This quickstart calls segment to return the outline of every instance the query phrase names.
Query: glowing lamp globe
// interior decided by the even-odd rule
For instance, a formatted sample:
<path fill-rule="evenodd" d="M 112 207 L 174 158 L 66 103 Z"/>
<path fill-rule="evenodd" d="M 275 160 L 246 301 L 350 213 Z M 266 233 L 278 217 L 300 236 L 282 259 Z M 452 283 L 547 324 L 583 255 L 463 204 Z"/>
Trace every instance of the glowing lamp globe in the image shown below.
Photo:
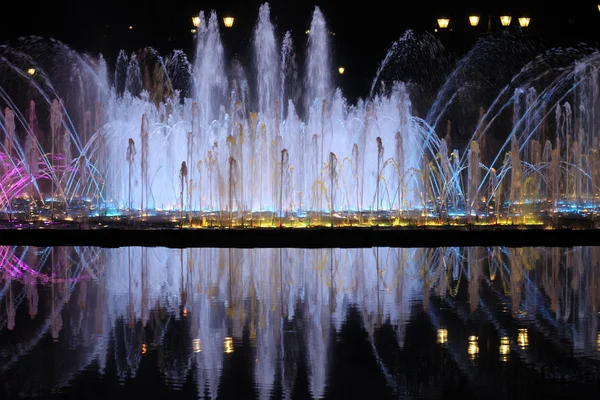
<path fill-rule="evenodd" d="M 519 23 L 520 26 L 524 28 L 528 27 L 530 23 L 530 18 L 528 17 L 523 17 L 518 19 Z"/>
<path fill-rule="evenodd" d="M 192 17 L 192 22 L 194 27 L 197 28 L 200 26 L 201 20 L 199 16 L 196 16 Z"/>
<path fill-rule="evenodd" d="M 29 68 L 27 71 L 27 73 L 31 76 L 35 75 L 36 71 L 34 68 Z"/>
<path fill-rule="evenodd" d="M 480 16 L 476 15 L 471 15 L 473 16 L 469 16 L 469 21 L 470 25 L 474 27 L 478 26 L 480 20 Z"/>
<path fill-rule="evenodd" d="M 437 18 L 438 26 L 442 29 L 448 28 L 450 20 L 451 19 L 445 18 L 439 18 L 438 20 Z"/>
<path fill-rule="evenodd" d="M 501 16 L 500 19 L 502 26 L 506 27 L 510 25 L 512 18 L 513 17 L 509 16 L 505 15 L 506 16 Z"/>
<path fill-rule="evenodd" d="M 231 28 L 233 26 L 234 22 L 234 17 L 227 16 L 229 17 L 223 17 L 224 26 L 228 28 Z"/>
<path fill-rule="evenodd" d="M 342 75 L 345 73 L 345 68 L 343 67 L 339 67 L 338 70 L 339 74 Z"/>

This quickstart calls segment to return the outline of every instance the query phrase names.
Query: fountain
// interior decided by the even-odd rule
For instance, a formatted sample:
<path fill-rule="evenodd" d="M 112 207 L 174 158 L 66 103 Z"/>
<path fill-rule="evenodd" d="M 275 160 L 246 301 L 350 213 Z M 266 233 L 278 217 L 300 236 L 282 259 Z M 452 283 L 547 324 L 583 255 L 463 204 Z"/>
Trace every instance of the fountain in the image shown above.
<path fill-rule="evenodd" d="M 253 35 L 251 66 L 228 60 L 216 13 L 201 12 L 193 63 L 180 50 L 163 57 L 150 48 L 131 54 L 119 53 L 112 82 L 105 59 L 78 54 L 60 42 L 27 37 L 17 46 L 1 46 L 0 68 L 10 82 L 0 88 L 2 147 L 0 153 L 0 209 L 6 221 L 97 221 L 103 224 L 135 223 L 177 227 L 303 227 L 527 224 L 557 226 L 572 220 L 590 224 L 600 212 L 600 121 L 598 117 L 600 52 L 587 48 L 550 50 L 521 60 L 516 72 L 505 79 L 492 99 L 479 96 L 490 82 L 479 77 L 494 61 L 481 56 L 514 42 L 509 33 L 479 41 L 427 97 L 423 85 L 409 81 L 383 79 L 397 54 L 404 64 L 427 62 L 398 55 L 411 46 L 429 49 L 433 60 L 444 50 L 431 36 L 408 33 L 394 44 L 376 74 L 369 97 L 350 104 L 333 80 L 329 31 L 320 8 L 315 7 L 304 55 L 296 52 L 292 34 L 286 31 L 281 40 L 272 22 L 269 4 L 261 5 Z M 34 98 L 25 114 L 21 110 L 21 104 Z M 514 49 L 506 57 L 520 57 Z"/>

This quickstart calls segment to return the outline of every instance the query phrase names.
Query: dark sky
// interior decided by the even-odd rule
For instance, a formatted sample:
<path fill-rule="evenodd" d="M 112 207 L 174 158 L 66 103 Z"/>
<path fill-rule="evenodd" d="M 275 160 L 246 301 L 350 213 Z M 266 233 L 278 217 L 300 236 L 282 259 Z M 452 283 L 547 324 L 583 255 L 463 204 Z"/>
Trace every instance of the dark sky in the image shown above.
<path fill-rule="evenodd" d="M 424 1 L 374 0 L 359 2 L 332 0 L 311 2 L 304 0 L 272 0 L 271 4 L 272 14 L 280 34 L 291 29 L 297 33 L 296 47 L 303 45 L 302 33 L 309 26 L 311 13 L 315 5 L 320 6 L 326 15 L 332 30 L 336 33 L 334 44 L 336 63 L 344 64 L 347 70 L 346 79 L 364 80 L 373 75 L 390 44 L 408 28 L 433 31 L 437 16 L 446 15 L 451 16 L 452 43 L 458 43 L 458 51 L 467 50 L 477 37 L 467 23 L 467 17 L 472 10 L 482 15 L 481 31 L 485 30 L 489 13 L 495 28 L 499 27 L 499 14 L 508 13 L 513 15 L 513 25 L 520 14 L 528 14 L 532 19 L 530 31 L 556 43 L 570 43 L 584 39 L 591 43 L 599 36 L 600 13 L 594 0 L 581 0 L 559 3 L 508 0 L 499 3 L 478 1 L 460 2 L 433 0 Z M 112 0 L 96 1 L 66 0 L 46 1 L 11 1 L 10 14 L 4 13 L 0 31 L 0 43 L 21 35 L 35 34 L 55 37 L 82 51 L 101 52 L 108 58 L 114 57 L 121 47 L 129 51 L 150 45 L 165 53 L 172 49 L 180 48 L 192 53 L 191 16 L 201 10 L 216 10 L 221 13 L 230 13 L 236 17 L 236 24 L 233 30 L 227 32 L 226 45 L 230 52 L 245 51 L 261 0 L 190 1 L 186 0 Z M 134 31 L 128 31 L 128 25 L 133 25 Z"/>

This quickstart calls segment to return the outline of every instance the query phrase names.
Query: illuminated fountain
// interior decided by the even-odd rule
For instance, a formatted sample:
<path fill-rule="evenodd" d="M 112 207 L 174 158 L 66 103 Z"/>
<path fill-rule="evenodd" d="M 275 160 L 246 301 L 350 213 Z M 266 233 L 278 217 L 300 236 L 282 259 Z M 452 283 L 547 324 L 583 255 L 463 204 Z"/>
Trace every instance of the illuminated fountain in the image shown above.
<path fill-rule="evenodd" d="M 3 170 L 0 203 L 7 219 L 104 220 L 112 219 L 198 227 L 421 225 L 426 224 L 556 224 L 566 213 L 591 222 L 600 208 L 600 121 L 598 107 L 600 54 L 589 49 L 552 50 L 524 63 L 524 67 L 507 81 L 485 109 L 471 100 L 482 86 L 477 77 L 488 54 L 496 54 L 509 38 L 482 39 L 455 67 L 426 106 L 427 116 L 417 117 L 415 83 L 383 78 L 393 58 L 415 43 L 442 52 L 441 45 L 428 36 L 419 37 L 410 31 L 394 45 L 378 70 L 370 97 L 351 105 L 334 85 L 330 37 L 323 13 L 315 7 L 306 45 L 303 77 L 298 77 L 298 59 L 290 31 L 280 39 L 271 21 L 269 4 L 261 5 L 253 36 L 252 65 L 227 60 L 216 13 L 199 14 L 193 63 L 179 50 L 164 58 L 149 48 L 130 55 L 120 52 L 112 75 L 103 59 L 79 54 L 57 41 L 45 42 L 39 38 L 23 39 L 20 47 L 1 47 L 0 68 L 12 80 L 0 89 L 0 101 L 6 108 L 0 126 L 4 134 L 0 163 Z M 453 108 L 469 109 L 458 121 L 450 122 Z M 18 111 L 27 99 L 35 96 L 26 113 Z M 43 132 L 40 121 L 49 121 L 49 132 Z"/>

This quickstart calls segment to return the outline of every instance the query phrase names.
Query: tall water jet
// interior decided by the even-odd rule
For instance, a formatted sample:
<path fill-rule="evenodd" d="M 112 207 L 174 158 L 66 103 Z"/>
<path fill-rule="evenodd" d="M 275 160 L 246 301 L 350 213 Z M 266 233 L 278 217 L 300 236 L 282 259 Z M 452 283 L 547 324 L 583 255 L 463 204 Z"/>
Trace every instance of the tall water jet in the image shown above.
<path fill-rule="evenodd" d="M 279 85 L 280 72 L 277 43 L 273 26 L 270 19 L 270 8 L 268 3 L 265 3 L 260 6 L 258 20 L 254 33 L 253 41 L 257 84 L 258 112 L 262 114 L 264 118 L 273 118 L 276 104 L 280 100 Z"/>
<path fill-rule="evenodd" d="M 480 151 L 477 142 L 472 141 L 468 153 L 468 158 L 469 162 L 468 167 L 468 179 L 467 202 L 466 216 L 469 223 L 474 215 L 477 221 L 477 211 L 480 177 Z"/>
<path fill-rule="evenodd" d="M 331 95 L 331 81 L 330 60 L 329 33 L 324 16 L 319 7 L 315 7 L 312 17 L 308 38 L 308 42 L 306 62 L 306 72 L 305 81 L 306 91 L 305 104 L 307 113 L 310 112 L 311 104 L 318 104 L 316 111 L 320 112 L 320 105 L 322 100 L 328 100 Z"/>
<path fill-rule="evenodd" d="M 200 13 L 200 25 L 197 32 L 196 56 L 193 69 L 194 75 L 194 98 L 200 107 L 200 120 L 203 128 L 208 129 L 211 122 L 219 118 L 219 106 L 224 103 L 225 95 L 227 88 L 227 79 L 225 73 L 225 68 L 224 51 L 219 31 L 219 21 L 216 12 L 212 11 L 207 21 L 203 12 Z M 204 146 L 208 143 L 200 143 Z"/>
<path fill-rule="evenodd" d="M 140 165 L 141 173 L 141 200 L 140 209 L 143 215 L 147 213 L 148 205 L 149 182 L 148 171 L 149 145 L 149 122 L 146 114 L 142 115 L 142 116 L 140 137 L 141 135 L 141 167 Z"/>
<path fill-rule="evenodd" d="M 129 164 L 128 185 L 129 200 L 128 203 L 129 215 L 132 216 L 132 201 L 131 197 L 132 191 L 133 167 L 134 162 L 136 153 L 135 144 L 134 140 L 131 137 L 128 142 L 128 145 L 126 153 L 126 160 Z"/>

